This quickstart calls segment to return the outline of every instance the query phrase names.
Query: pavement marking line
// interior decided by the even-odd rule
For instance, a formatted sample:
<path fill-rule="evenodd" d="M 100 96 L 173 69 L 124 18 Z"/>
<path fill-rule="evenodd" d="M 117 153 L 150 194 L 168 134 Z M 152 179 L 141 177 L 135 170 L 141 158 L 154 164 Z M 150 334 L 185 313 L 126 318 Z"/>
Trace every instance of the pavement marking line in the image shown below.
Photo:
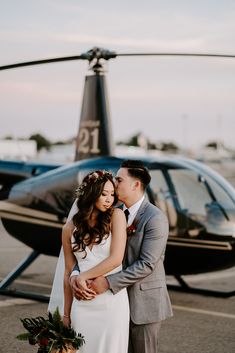
<path fill-rule="evenodd" d="M 28 299 L 19 298 L 15 298 L 13 299 L 8 299 L 1 301 L 0 302 L 0 307 L 6 307 L 18 305 L 22 305 L 33 304 L 37 303 L 37 301 Z"/>
<path fill-rule="evenodd" d="M 173 309 L 180 310 L 184 311 L 197 313 L 202 314 L 215 316 L 220 317 L 226 318 L 235 319 L 235 315 L 233 314 L 223 313 L 221 312 L 211 311 L 200 309 L 185 307 L 176 305 L 172 305 Z"/>

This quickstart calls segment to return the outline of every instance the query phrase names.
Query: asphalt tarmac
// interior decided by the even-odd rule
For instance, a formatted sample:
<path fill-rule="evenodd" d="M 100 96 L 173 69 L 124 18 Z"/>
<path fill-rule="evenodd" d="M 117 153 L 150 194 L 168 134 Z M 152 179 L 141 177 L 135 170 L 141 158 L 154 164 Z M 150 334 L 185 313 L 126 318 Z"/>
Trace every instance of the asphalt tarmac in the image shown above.
<path fill-rule="evenodd" d="M 235 353 L 235 296 L 226 299 L 222 298 L 185 293 L 170 290 L 169 293 L 173 305 L 174 317 L 164 322 L 162 326 L 160 338 L 160 353 Z M 0 295 L 0 353 L 30 353 L 37 352 L 37 348 L 33 346 L 28 345 L 28 343 L 19 341 L 15 338 L 17 334 L 25 332 L 19 319 L 23 317 L 33 317 L 46 314 L 47 308 L 47 304 L 31 300 Z M 19 290 L 32 291 L 42 294 L 49 294 L 57 259 L 55 258 L 42 255 L 10 286 Z M 4 278 L 31 250 L 7 234 L 0 223 L 0 281 Z M 184 277 L 194 286 L 228 291 L 235 289 L 235 268 L 215 273 Z M 174 283 L 174 279 L 168 277 L 168 283 Z"/>

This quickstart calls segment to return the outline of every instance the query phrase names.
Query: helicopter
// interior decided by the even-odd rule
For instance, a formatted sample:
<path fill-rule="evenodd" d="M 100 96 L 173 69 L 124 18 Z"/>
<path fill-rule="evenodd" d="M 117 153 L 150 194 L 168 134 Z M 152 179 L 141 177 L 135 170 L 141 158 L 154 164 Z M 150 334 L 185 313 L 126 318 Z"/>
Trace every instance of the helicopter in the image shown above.
<path fill-rule="evenodd" d="M 124 158 L 114 157 L 107 89 L 103 67 L 103 62 L 120 56 L 149 55 L 154 56 L 163 55 L 225 57 L 235 57 L 231 55 L 201 54 L 134 53 L 120 54 L 99 48 L 94 48 L 78 56 L 48 59 L 14 64 L 0 67 L 0 71 L 20 67 L 74 60 L 87 60 L 93 73 L 86 76 L 79 128 L 76 140 L 75 162 L 65 165 L 7 161 L 0 161 L 0 215 L 3 226 L 10 235 L 32 248 L 32 252 L 10 273 L 0 282 L 0 294 L 6 294 L 32 298 L 47 301 L 48 297 L 33 293 L 8 290 L 8 286 L 41 254 L 53 256 L 58 256 L 61 246 L 61 230 L 74 200 L 75 190 L 82 181 L 83 177 L 91 171 L 99 169 L 106 169 L 115 174 Z M 227 292 L 221 292 L 190 287 L 182 277 L 184 275 L 201 273 L 225 269 L 235 265 L 235 190 L 223 177 L 213 170 L 201 163 L 185 157 L 147 157 L 141 158 L 149 169 L 152 176 L 151 182 L 146 192 L 146 197 L 167 215 L 169 222 L 169 236 L 166 249 L 165 266 L 166 274 L 175 276 L 180 286 L 169 286 L 175 289 L 226 297 L 234 295 L 235 291 Z"/>

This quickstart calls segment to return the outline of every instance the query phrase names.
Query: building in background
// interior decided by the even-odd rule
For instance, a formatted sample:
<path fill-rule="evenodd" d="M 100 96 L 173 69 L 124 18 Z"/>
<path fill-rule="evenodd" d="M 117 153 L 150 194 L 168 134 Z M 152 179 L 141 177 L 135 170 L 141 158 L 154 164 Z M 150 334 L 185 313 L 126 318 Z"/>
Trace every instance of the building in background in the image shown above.
<path fill-rule="evenodd" d="M 0 159 L 5 160 L 3 159 L 20 160 L 31 160 L 36 158 L 37 154 L 37 145 L 36 141 L 32 140 L 8 140 L 4 139 L 6 140 L 0 140 Z"/>

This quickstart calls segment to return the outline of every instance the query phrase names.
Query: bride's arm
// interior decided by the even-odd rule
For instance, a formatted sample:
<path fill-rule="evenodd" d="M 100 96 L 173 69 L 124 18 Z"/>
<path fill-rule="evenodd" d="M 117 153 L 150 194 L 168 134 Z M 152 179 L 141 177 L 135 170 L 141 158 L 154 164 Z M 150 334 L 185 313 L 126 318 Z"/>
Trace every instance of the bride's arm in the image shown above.
<path fill-rule="evenodd" d="M 64 279 L 64 316 L 63 321 L 66 323 L 70 324 L 70 316 L 71 308 L 73 297 L 72 292 L 69 281 L 70 275 L 71 272 L 76 262 L 76 259 L 72 251 L 71 237 L 73 232 L 74 226 L 72 221 L 68 221 L 63 227 L 62 234 L 62 242 L 64 253 L 65 264 Z"/>
<path fill-rule="evenodd" d="M 99 276 L 104 275 L 120 265 L 122 262 L 124 255 L 125 248 L 126 244 L 126 220 L 123 211 L 118 208 L 114 210 L 111 221 L 111 231 L 112 235 L 110 251 L 110 255 L 104 260 L 97 265 L 87 271 L 82 273 L 78 276 L 77 280 L 82 286 L 85 280 L 93 279 Z"/>

